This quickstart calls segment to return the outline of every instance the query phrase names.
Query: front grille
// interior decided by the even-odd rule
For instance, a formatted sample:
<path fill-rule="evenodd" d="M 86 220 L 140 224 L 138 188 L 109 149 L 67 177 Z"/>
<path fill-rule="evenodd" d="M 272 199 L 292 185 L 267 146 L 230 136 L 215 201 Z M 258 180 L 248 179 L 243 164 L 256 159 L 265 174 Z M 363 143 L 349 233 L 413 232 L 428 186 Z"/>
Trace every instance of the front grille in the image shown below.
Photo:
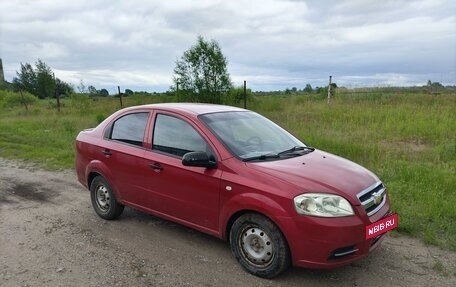
<path fill-rule="evenodd" d="M 378 182 L 360 192 L 357 196 L 361 203 L 365 209 L 368 216 L 370 216 L 374 214 L 385 204 L 386 200 L 386 187 L 380 182 Z"/>

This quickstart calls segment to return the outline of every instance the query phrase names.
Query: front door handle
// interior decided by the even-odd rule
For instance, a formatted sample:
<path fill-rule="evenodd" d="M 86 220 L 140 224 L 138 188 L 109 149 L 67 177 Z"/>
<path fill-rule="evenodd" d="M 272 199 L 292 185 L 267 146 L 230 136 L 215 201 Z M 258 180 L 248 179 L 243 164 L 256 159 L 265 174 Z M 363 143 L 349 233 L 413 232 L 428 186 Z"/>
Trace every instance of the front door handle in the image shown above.
<path fill-rule="evenodd" d="M 104 155 L 108 157 L 112 155 L 112 154 L 109 149 L 104 149 L 102 152 Z"/>
<path fill-rule="evenodd" d="M 154 164 L 149 164 L 149 167 L 153 169 L 158 172 L 163 170 L 163 167 L 158 163 L 152 163 Z"/>

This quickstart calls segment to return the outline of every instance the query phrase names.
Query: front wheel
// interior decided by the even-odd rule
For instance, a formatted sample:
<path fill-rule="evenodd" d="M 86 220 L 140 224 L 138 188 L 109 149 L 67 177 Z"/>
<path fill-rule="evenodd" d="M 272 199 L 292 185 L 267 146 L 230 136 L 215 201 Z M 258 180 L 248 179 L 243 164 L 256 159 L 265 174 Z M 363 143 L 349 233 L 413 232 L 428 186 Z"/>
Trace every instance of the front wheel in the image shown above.
<path fill-rule="evenodd" d="M 230 232 L 230 243 L 233 254 L 237 260 L 245 270 L 254 275 L 265 278 L 272 278 L 278 275 L 288 268 L 290 264 L 290 252 L 286 241 L 282 233 L 272 221 L 265 217 L 258 214 L 251 213 L 243 215 L 236 220 L 233 225 Z"/>
<path fill-rule="evenodd" d="M 101 218 L 109 220 L 115 219 L 121 215 L 124 209 L 124 205 L 118 203 L 112 190 L 112 189 L 106 180 L 100 176 L 95 177 L 90 186 L 91 195 L 91 199 L 92 205 L 95 211 Z"/>

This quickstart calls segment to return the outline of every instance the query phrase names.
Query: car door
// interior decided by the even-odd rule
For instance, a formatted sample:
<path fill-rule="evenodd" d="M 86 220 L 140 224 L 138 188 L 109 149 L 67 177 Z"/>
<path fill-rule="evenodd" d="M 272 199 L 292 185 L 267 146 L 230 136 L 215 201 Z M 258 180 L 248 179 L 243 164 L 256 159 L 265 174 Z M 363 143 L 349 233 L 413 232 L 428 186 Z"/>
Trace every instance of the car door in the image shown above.
<path fill-rule="evenodd" d="M 218 168 L 212 169 L 200 167 L 190 167 L 182 165 L 182 156 L 186 153 L 192 151 L 205 151 L 215 158 L 214 150 L 198 128 L 185 118 L 170 114 L 162 113 L 156 113 L 153 128 L 152 149 L 146 152 L 144 156 L 148 171 L 143 183 L 145 184 L 143 188 L 148 193 L 146 203 L 148 209 L 191 226 L 201 228 L 209 232 L 218 232 L 219 194 L 221 172 Z"/>
<path fill-rule="evenodd" d="M 144 146 L 144 140 L 146 128 L 148 124 L 150 112 L 142 111 L 137 112 L 132 112 L 123 115 L 116 119 L 108 128 L 105 133 L 105 137 L 103 141 L 103 146 L 99 152 L 101 161 L 107 166 L 111 174 L 110 181 L 120 197 L 120 200 L 140 205 L 143 200 L 138 183 L 143 177 L 143 170 L 140 165 L 146 149 Z"/>

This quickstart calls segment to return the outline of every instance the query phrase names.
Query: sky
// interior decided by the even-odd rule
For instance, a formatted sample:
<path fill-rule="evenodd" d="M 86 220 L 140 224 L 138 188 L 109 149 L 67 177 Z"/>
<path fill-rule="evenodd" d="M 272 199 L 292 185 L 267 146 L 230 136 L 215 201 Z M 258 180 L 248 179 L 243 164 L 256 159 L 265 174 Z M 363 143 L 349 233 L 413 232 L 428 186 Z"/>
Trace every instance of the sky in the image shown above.
<path fill-rule="evenodd" d="M 121 1 L 85 0 L 0 0 L 0 52 L 6 80 L 11 82 L 23 63 L 35 63 L 39 58 L 50 66 L 57 77 L 77 87 L 82 83 L 86 86 L 92 85 L 98 89 L 105 88 L 112 93 L 118 86 L 138 91 L 160 92 L 168 90 L 173 83 L 174 69 L 178 58 L 196 43 L 198 35 L 217 41 L 228 61 L 228 70 L 234 85 L 241 86 L 246 79 L 248 88 L 257 91 L 268 91 L 296 87 L 301 90 L 308 83 L 314 87 L 327 85 L 330 74 L 337 85 L 351 88 L 370 86 L 406 86 L 425 85 L 429 80 L 447 85 L 456 85 L 456 0 L 347 0 L 343 1 L 293 0 L 202 0 L 198 1 L 174 0 L 135 0 Z"/>

